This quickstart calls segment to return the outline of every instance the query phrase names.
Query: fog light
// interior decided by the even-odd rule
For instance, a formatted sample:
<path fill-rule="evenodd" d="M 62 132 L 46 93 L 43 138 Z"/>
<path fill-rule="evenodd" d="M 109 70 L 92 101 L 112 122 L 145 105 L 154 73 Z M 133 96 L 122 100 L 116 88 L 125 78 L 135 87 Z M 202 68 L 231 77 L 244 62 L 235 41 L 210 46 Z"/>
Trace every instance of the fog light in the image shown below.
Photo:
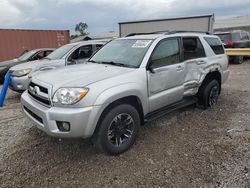
<path fill-rule="evenodd" d="M 65 122 L 57 121 L 57 125 L 59 130 L 63 132 L 69 132 L 70 130 L 70 123 L 69 122 Z"/>

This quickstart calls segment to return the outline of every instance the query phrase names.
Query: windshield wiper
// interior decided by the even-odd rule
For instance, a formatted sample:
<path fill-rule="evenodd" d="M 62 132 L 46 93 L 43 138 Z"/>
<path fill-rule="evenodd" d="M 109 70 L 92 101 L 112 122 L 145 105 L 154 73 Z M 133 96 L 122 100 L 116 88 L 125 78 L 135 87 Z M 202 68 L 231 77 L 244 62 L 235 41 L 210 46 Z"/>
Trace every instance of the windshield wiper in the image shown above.
<path fill-rule="evenodd" d="M 111 65 L 125 67 L 136 68 L 136 66 L 122 63 L 119 63 L 111 61 L 106 61 L 108 62 L 104 61 L 99 63 L 106 64 L 110 64 Z"/>

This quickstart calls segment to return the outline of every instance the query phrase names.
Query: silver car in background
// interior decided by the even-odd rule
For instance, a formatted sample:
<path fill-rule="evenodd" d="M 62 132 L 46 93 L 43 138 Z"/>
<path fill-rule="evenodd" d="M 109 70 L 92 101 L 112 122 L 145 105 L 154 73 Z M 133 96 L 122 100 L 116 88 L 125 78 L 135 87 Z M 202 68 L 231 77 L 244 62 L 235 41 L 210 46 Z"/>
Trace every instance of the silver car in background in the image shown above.
<path fill-rule="evenodd" d="M 107 40 L 95 40 L 91 41 L 87 41 L 67 44 L 57 49 L 46 57 L 40 60 L 30 62 L 14 66 L 9 70 L 12 78 L 10 84 L 10 89 L 18 92 L 22 92 L 27 89 L 31 79 L 33 73 L 40 71 L 45 71 L 74 64 L 78 64 L 83 63 L 89 58 L 99 49 L 109 41 Z"/>

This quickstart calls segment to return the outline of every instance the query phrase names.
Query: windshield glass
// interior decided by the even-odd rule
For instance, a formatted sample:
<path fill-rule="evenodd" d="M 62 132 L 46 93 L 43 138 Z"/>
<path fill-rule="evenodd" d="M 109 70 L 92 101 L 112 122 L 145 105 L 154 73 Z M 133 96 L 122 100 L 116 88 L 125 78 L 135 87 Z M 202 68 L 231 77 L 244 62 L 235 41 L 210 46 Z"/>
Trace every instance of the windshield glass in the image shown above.
<path fill-rule="evenodd" d="M 37 52 L 33 50 L 28 52 L 27 52 L 23 54 L 19 57 L 18 56 L 18 60 L 22 61 L 27 60 Z"/>
<path fill-rule="evenodd" d="M 72 49 L 75 45 L 65 45 L 57 49 L 51 53 L 45 58 L 47 59 L 54 60 L 63 58 L 64 55 Z"/>
<path fill-rule="evenodd" d="M 153 40 L 143 40 L 129 39 L 125 39 L 123 40 L 114 40 L 107 44 L 98 51 L 89 61 L 95 62 L 98 63 L 104 63 L 121 66 L 134 67 L 139 67 L 143 58 L 149 47 L 152 41 Z"/>
<path fill-rule="evenodd" d="M 216 34 L 220 37 L 221 41 L 225 42 L 223 41 L 231 41 L 232 40 L 231 35 L 230 33 L 226 33 L 224 34 Z"/>

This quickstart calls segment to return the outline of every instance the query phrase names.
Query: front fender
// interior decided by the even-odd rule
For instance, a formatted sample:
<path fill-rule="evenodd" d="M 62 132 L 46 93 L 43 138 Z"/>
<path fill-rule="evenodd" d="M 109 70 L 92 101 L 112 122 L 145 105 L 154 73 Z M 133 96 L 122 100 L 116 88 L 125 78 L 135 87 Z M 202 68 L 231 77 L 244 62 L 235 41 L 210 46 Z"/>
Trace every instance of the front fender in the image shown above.
<path fill-rule="evenodd" d="M 107 89 L 99 95 L 94 103 L 94 105 L 98 105 L 96 106 L 102 105 L 107 106 L 113 102 L 122 98 L 130 96 L 137 96 L 140 101 L 141 102 L 144 114 L 148 113 L 148 106 L 147 91 L 147 87 L 140 85 L 136 83 L 126 83 L 116 86 L 112 87 Z"/>

